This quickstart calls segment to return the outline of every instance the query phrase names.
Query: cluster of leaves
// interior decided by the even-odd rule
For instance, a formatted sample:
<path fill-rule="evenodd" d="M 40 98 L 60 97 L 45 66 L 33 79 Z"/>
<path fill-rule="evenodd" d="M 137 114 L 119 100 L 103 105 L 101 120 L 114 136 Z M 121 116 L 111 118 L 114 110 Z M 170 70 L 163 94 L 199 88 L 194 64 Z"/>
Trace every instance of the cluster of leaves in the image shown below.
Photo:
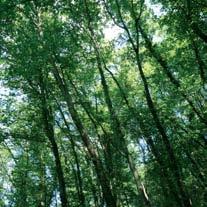
<path fill-rule="evenodd" d="M 13 1 L 5 0 L 0 2 L 0 61 L 2 93 L 0 97 L 0 161 L 2 167 L 0 171 L 0 206 L 28 207 L 69 206 L 89 206 L 128 207 L 132 206 L 161 207 L 205 207 L 207 203 L 207 158 L 206 154 L 207 138 L 207 111 L 206 107 L 207 91 L 207 36 L 206 25 L 207 5 L 202 1 L 186 0 L 182 1 L 154 0 L 149 3 L 142 0 L 104 0 L 48 1 L 23 0 Z M 113 28 L 120 28 L 116 37 L 110 41 L 105 38 L 104 30 L 108 24 Z M 161 9 L 157 14 L 155 8 Z"/>

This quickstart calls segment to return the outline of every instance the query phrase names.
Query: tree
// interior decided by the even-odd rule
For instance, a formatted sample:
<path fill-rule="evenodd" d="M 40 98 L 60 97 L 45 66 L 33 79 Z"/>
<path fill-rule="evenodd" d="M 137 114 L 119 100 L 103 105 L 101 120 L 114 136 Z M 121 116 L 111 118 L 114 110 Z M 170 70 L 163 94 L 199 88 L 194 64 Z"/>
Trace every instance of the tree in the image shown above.
<path fill-rule="evenodd" d="M 207 182 L 205 177 L 207 160 L 206 155 L 206 73 L 205 68 L 207 64 L 206 49 L 206 4 L 202 1 L 180 1 L 154 0 L 150 2 L 142 0 L 111 0 L 43 1 L 23 0 L 12 2 L 6 0 L 0 3 L 1 13 L 0 58 L 1 70 L 0 74 L 2 87 L 0 99 L 1 110 L 0 127 L 0 160 L 2 167 L 0 171 L 1 206 L 49 206 L 95 206 L 128 207 L 135 206 L 188 207 L 207 206 L 206 194 Z M 117 31 L 117 35 L 109 41 L 106 37 L 107 26 L 112 31 Z"/>

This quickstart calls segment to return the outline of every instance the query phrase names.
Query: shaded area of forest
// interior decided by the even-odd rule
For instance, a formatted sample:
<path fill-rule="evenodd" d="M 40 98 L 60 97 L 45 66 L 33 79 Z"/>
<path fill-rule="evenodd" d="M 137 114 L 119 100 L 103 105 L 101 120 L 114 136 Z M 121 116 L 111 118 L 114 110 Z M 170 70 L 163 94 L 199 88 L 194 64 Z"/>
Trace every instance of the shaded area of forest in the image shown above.
<path fill-rule="evenodd" d="M 0 206 L 11 207 L 132 207 L 207 207 L 207 107 L 207 2 L 202 0 L 153 0 L 149 1 L 139 0 L 20 0 L 14 1 L 2 0 L 0 4 L 0 131 Z"/>

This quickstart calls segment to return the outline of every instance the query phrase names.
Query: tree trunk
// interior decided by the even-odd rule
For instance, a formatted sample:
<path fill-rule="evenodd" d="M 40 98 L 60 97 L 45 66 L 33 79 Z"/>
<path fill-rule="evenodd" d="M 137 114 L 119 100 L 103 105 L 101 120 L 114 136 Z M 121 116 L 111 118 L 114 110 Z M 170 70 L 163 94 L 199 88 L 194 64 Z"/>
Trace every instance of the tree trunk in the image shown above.
<path fill-rule="evenodd" d="M 61 107 L 57 101 L 56 101 L 59 110 L 63 119 L 63 120 L 68 132 L 69 138 L 71 144 L 73 156 L 74 156 L 75 162 L 77 169 L 77 173 L 75 172 L 76 173 L 78 184 L 77 182 L 78 196 L 80 204 L 81 207 L 87 206 L 85 204 L 85 196 L 83 192 L 83 183 L 81 175 L 80 165 L 78 155 L 75 148 L 76 148 L 75 145 L 75 141 L 74 143 L 73 137 L 71 137 L 70 133 L 70 129 L 68 123 L 62 110 Z"/>
<path fill-rule="evenodd" d="M 40 86 L 41 92 L 40 96 L 42 103 L 42 114 L 44 127 L 46 136 L 47 136 L 51 144 L 52 153 L 53 153 L 55 160 L 55 167 L 57 174 L 60 192 L 60 196 L 61 202 L 62 207 L 68 207 L 69 205 L 67 198 L 67 196 L 65 182 L 63 171 L 60 158 L 58 147 L 56 142 L 55 139 L 53 124 L 53 118 L 52 111 L 51 107 L 47 104 L 47 92 L 46 92 L 42 76 L 40 76 Z"/>
<path fill-rule="evenodd" d="M 97 175 L 98 178 L 101 185 L 104 198 L 107 204 L 107 206 L 112 207 L 116 207 L 116 200 L 115 200 L 110 187 L 108 178 L 105 174 L 105 170 L 98 155 L 96 150 L 91 143 L 90 138 L 89 138 L 85 129 L 76 110 L 70 94 L 68 91 L 66 84 L 63 80 L 59 74 L 58 69 L 57 69 L 55 64 L 53 64 L 53 71 L 52 71 L 61 92 L 66 102 L 70 113 L 74 123 L 81 137 L 84 144 L 87 149 L 91 159 L 94 165 Z"/>

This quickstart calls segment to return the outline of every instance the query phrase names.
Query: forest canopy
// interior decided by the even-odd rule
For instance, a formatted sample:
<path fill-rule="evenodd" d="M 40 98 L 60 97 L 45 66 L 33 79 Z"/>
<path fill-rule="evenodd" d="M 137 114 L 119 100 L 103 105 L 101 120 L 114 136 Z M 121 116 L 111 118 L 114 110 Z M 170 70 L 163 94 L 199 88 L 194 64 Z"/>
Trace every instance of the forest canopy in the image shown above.
<path fill-rule="evenodd" d="M 207 0 L 51 0 L 0 0 L 0 171 L 0 207 L 207 207 L 207 202 L 207 41 Z"/>

